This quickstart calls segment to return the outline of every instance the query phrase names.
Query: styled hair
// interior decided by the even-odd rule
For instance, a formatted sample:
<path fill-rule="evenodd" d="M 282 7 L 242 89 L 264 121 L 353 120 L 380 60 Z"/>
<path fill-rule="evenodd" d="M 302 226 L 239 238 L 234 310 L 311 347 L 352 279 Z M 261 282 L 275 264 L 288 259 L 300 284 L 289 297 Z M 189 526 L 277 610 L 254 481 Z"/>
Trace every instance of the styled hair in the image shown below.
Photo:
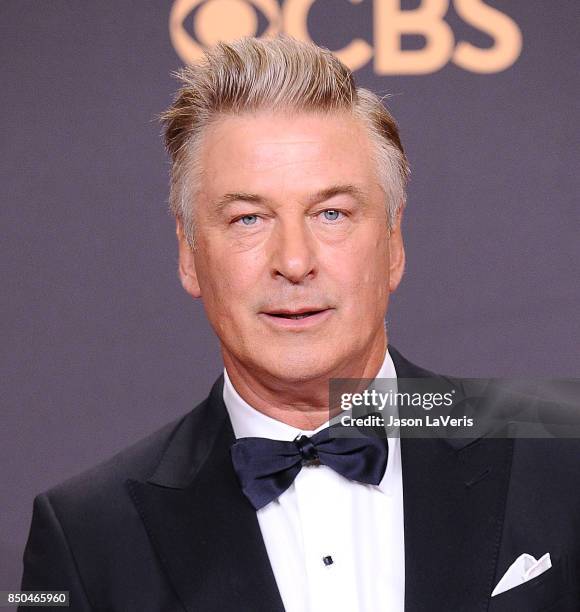
<path fill-rule="evenodd" d="M 374 148 L 377 178 L 384 192 L 388 223 L 391 228 L 406 200 L 406 187 L 410 171 L 395 121 L 378 96 L 368 90 L 355 85 L 352 72 L 327 49 L 283 35 L 271 38 L 243 38 L 231 43 L 221 42 L 206 51 L 202 60 L 175 73 L 181 84 L 172 105 L 160 116 L 165 128 L 165 146 L 171 158 L 171 170 L 169 203 L 171 212 L 181 223 L 189 246 L 194 249 L 194 208 L 199 186 L 201 169 L 198 154 L 205 129 L 225 115 L 235 115 L 256 111 L 313 112 L 322 113 L 349 112 L 365 125 Z"/>

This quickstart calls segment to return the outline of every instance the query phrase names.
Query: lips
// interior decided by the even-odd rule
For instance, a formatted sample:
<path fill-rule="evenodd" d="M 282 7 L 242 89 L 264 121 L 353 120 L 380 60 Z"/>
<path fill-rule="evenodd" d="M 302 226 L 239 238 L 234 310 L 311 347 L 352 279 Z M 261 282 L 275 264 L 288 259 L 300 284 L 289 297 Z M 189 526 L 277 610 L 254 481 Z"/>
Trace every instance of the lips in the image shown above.
<path fill-rule="evenodd" d="M 272 316 L 291 319 L 300 319 L 305 318 L 317 313 L 313 312 L 308 312 L 310 313 L 294 314 L 274 314 L 270 315 Z"/>
<path fill-rule="evenodd" d="M 272 309 L 268 311 L 263 311 L 258 315 L 270 329 L 280 333 L 292 332 L 299 333 L 318 329 L 333 316 L 334 307 L 305 306 L 305 307 L 290 309 Z"/>
<path fill-rule="evenodd" d="M 292 319 L 296 320 L 306 318 L 318 314 L 327 308 L 309 307 L 305 307 L 300 309 L 292 310 L 282 310 L 284 309 L 269 311 L 264 314 L 266 314 L 275 317 L 287 319 Z"/>

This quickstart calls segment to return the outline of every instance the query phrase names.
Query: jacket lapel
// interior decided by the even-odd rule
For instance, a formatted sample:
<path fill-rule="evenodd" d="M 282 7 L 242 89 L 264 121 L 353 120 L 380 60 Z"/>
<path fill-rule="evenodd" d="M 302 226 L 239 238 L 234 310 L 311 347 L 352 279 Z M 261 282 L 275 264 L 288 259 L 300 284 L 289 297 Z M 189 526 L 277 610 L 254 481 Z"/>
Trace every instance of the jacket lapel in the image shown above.
<path fill-rule="evenodd" d="M 499 553 L 513 449 L 513 440 L 481 438 L 477 439 L 421 439 L 401 438 L 403 484 L 405 539 L 405 612 L 465 610 L 468 600 L 470 610 L 486 610 L 489 602 Z M 398 378 L 414 378 L 434 375 L 411 364 L 390 347 Z"/>
<path fill-rule="evenodd" d="M 177 594 L 188 611 L 210 610 L 269 611 L 284 611 L 267 554 L 255 512 L 241 491 L 231 461 L 229 450 L 235 439 L 222 398 L 223 376 L 213 386 L 209 397 L 186 417 L 175 432 L 154 474 L 145 482 L 130 480 L 127 484 L 136 507 L 144 523 L 152 544 Z"/>

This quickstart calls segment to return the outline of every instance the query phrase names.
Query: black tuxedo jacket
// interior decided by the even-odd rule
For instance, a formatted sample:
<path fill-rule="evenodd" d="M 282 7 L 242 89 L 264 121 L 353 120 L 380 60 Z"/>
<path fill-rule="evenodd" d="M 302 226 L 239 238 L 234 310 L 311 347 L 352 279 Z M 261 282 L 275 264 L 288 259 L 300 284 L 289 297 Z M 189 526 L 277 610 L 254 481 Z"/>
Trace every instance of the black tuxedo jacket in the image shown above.
<path fill-rule="evenodd" d="M 158 612 L 276 612 L 284 610 L 253 508 L 240 490 L 228 451 L 235 438 L 222 398 L 223 377 L 218 378 L 207 399 L 186 415 L 101 465 L 37 497 L 24 558 L 23 590 L 70 590 L 71 611 Z M 401 439 L 404 496 L 406 612 L 577 612 L 580 608 L 578 556 L 580 549 L 580 440 L 470 439 Z M 516 558 L 526 552 L 538 558 L 548 551 L 554 566 L 539 577 L 491 599 L 492 589 Z M 398 377 L 412 378 L 432 375 L 412 364 L 390 347 Z M 381 610 L 389 611 L 387 601 Z"/>

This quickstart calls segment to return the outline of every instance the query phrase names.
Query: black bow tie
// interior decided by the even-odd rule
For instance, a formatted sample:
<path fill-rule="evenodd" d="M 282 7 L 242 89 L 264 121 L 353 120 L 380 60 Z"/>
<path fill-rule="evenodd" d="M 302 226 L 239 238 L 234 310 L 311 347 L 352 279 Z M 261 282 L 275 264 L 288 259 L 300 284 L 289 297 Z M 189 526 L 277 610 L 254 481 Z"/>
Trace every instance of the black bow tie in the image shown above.
<path fill-rule="evenodd" d="M 354 438 L 331 437 L 327 428 L 310 437 L 302 435 L 290 442 L 255 437 L 241 438 L 235 442 L 231 448 L 232 461 L 243 491 L 256 510 L 261 508 L 281 495 L 292 483 L 304 464 L 318 463 L 327 465 L 346 478 L 363 483 L 376 485 L 380 483 L 386 469 L 388 454 L 387 439 L 363 436 Z"/>

